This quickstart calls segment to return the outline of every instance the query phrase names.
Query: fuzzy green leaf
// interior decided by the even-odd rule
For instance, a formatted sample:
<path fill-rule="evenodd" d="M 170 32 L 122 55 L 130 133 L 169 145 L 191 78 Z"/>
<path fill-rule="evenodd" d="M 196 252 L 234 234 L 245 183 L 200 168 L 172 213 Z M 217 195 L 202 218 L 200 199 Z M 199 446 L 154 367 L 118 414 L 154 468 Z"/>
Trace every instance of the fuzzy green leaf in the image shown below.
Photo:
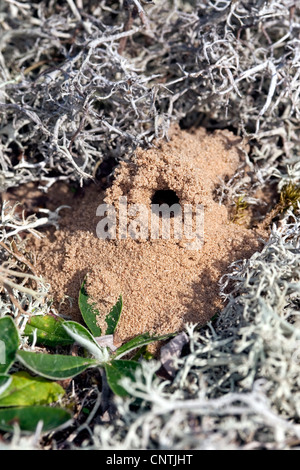
<path fill-rule="evenodd" d="M 25 336 L 29 336 L 32 342 L 34 335 L 34 331 L 36 335 L 37 344 L 41 344 L 47 346 L 54 347 L 59 345 L 64 346 L 72 344 L 74 342 L 70 336 L 66 332 L 63 327 L 63 319 L 49 315 L 38 315 L 30 318 L 25 327 L 24 334 Z"/>
<path fill-rule="evenodd" d="M 106 317 L 105 322 L 106 320 L 107 326 L 106 335 L 109 335 L 114 333 L 118 324 L 122 312 L 123 304 L 122 295 L 121 297 L 121 294 L 118 300 L 109 313 Z"/>
<path fill-rule="evenodd" d="M 86 291 L 85 286 L 86 280 L 84 280 L 81 286 L 78 301 L 80 310 L 83 318 L 85 322 L 94 337 L 101 336 L 101 328 L 97 324 L 97 316 L 99 315 L 99 311 L 93 306 L 96 304 L 90 304 L 88 295 Z"/>
<path fill-rule="evenodd" d="M 120 380 L 125 377 L 131 378 L 131 381 L 135 381 L 135 371 L 141 366 L 138 362 L 127 360 L 115 360 L 110 363 L 105 364 L 105 368 L 107 380 L 108 384 L 113 392 L 117 395 L 121 396 L 125 396 L 129 395 L 127 391 L 120 384 Z"/>
<path fill-rule="evenodd" d="M 76 322 L 72 321 L 66 321 L 63 326 L 65 330 L 73 339 L 75 341 L 90 352 L 100 363 L 105 362 L 109 360 L 109 354 L 107 348 L 100 347 L 94 338 L 88 330 L 83 326 Z"/>
<path fill-rule="evenodd" d="M 17 329 L 13 320 L 9 317 L 4 317 L 0 319 L 0 374 L 4 374 L 8 371 L 15 360 L 16 355 L 19 345 L 19 335 Z"/>
<path fill-rule="evenodd" d="M 22 372 L 18 372 L 12 375 L 12 380 L 10 386 L 0 395 L 0 407 L 22 406 L 41 405 L 49 404 L 58 400 L 65 392 L 63 388 L 58 384 L 54 382 L 50 382 L 42 377 L 33 377 L 23 370 Z"/>
<path fill-rule="evenodd" d="M 26 351 L 19 351 L 16 358 L 31 371 L 44 377 L 54 380 L 58 380 L 71 378 L 79 374 L 88 368 L 99 365 L 99 361 L 93 359 L 73 356 L 57 355 L 30 352 Z"/>
<path fill-rule="evenodd" d="M 115 360 L 117 358 L 119 359 L 133 350 L 137 348 L 140 348 L 147 345 L 157 341 L 161 341 L 166 340 L 176 335 L 174 334 L 175 333 L 158 336 L 150 336 L 148 332 L 143 334 L 139 335 L 134 338 L 130 340 L 119 348 L 115 353 L 113 356 Z"/>
<path fill-rule="evenodd" d="M 43 423 L 43 431 L 49 431 L 61 426 L 71 419 L 71 416 L 69 412 L 61 408 L 46 407 L 40 406 L 29 406 L 27 407 L 17 407 L 0 409 L 0 429 L 4 431 L 13 431 L 14 425 L 18 425 L 21 431 L 31 433 L 35 431 L 38 424 L 41 420 Z"/>

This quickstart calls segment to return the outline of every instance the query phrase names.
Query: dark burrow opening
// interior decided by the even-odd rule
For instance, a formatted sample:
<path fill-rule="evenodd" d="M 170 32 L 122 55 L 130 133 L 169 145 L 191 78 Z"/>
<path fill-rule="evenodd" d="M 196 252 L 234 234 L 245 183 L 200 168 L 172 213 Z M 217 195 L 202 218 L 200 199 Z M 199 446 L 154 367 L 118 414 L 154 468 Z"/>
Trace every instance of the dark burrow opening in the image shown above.
<path fill-rule="evenodd" d="M 151 204 L 156 204 L 160 205 L 165 204 L 169 207 L 173 206 L 174 204 L 179 205 L 180 203 L 179 197 L 177 195 L 175 191 L 168 189 L 164 189 L 166 190 L 157 190 L 154 194 L 151 200 Z M 173 210 L 170 213 L 166 214 L 159 214 L 163 217 L 166 215 L 171 214 L 168 216 L 172 217 L 176 216 L 179 208 L 177 206 L 177 211 L 175 207 L 175 214 Z"/>

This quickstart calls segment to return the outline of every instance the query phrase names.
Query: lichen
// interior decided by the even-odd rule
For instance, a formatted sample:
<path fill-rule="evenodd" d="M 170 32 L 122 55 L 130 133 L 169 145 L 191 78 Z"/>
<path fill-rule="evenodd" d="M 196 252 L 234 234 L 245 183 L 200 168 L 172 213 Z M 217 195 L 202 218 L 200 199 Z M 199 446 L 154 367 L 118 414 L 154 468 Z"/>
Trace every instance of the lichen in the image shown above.
<path fill-rule="evenodd" d="M 99 449 L 133 448 L 172 449 L 206 448 L 247 449 L 282 449 L 299 448 L 299 282 L 299 240 L 300 224 L 295 194 L 300 182 L 299 143 L 300 44 L 299 39 L 300 17 L 299 4 L 293 0 L 243 0 L 156 1 L 136 13 L 130 1 L 130 14 L 124 7 L 127 2 L 78 0 L 29 2 L 25 0 L 2 0 L 0 4 L 0 186 L 2 190 L 32 181 L 38 182 L 46 191 L 56 181 L 83 184 L 94 176 L 104 160 L 129 160 L 137 146 L 150 147 L 155 138 L 166 138 L 171 123 L 178 121 L 183 129 L 201 125 L 209 130 L 229 128 L 249 143 L 249 149 L 244 151 L 244 164 L 231 179 L 220 181 L 215 199 L 231 205 L 242 196 L 249 207 L 259 203 L 255 195 L 258 189 L 264 191 L 270 182 L 276 183 L 285 209 L 264 249 L 246 262 L 237 263 L 225 279 L 227 304 L 214 326 L 208 325 L 199 334 L 189 328 L 190 353 L 180 359 L 178 373 L 173 385 L 152 378 L 156 365 L 144 367 L 145 387 L 141 381 L 131 393 L 142 397 L 139 406 L 131 407 L 132 401 L 117 401 L 118 418 L 107 424 L 100 424 L 97 414 L 102 398 L 97 390 L 93 395 L 94 415 L 82 428 L 89 429 L 91 440 L 85 441 L 76 422 L 64 444 L 64 448 L 88 446 Z M 12 293 L 19 305 L 29 312 L 48 312 L 51 305 L 15 287 Z M 40 433 L 27 439 L 20 436 L 17 429 L 11 441 L 1 441 L 0 448 L 40 448 Z M 18 316 L 20 309 L 8 292 L 1 291 L 0 315 Z M 9 223 L 20 229 L 13 213 L 2 214 L 1 240 L 10 249 Z M 1 249 L 2 260 L 21 271 L 26 268 L 5 249 Z M 56 448 L 62 436 L 52 436 L 48 447 Z M 23 239 L 15 234 L 13 238 L 18 250 L 22 249 Z M 48 286 L 41 283 L 35 292 L 48 293 Z M 27 316 L 22 313 L 19 324 L 20 329 Z"/>

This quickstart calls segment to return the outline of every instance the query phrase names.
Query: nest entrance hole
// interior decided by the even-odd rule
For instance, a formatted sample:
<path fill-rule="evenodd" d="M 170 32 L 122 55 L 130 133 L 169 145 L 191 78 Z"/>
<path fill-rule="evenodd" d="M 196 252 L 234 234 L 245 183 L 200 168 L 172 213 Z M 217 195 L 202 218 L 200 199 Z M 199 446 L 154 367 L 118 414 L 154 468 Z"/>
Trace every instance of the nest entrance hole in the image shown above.
<path fill-rule="evenodd" d="M 177 205 L 177 207 L 175 207 L 175 211 L 173 210 L 171 211 L 169 217 L 173 217 L 177 215 L 179 211 L 177 210 L 179 209 L 178 205 L 180 205 L 180 200 L 176 192 L 170 189 L 164 189 L 162 190 L 157 190 L 153 195 L 151 200 L 151 204 L 156 204 L 161 205 L 166 204 L 170 209 L 173 205 Z M 164 217 L 164 214 L 160 214 L 160 216 Z"/>

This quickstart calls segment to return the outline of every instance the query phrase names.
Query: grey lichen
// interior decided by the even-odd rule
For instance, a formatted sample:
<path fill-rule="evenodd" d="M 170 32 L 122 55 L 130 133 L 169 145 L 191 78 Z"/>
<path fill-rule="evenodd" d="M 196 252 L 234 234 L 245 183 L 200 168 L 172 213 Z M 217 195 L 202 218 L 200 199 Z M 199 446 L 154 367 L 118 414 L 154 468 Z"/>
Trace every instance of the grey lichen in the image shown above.
<path fill-rule="evenodd" d="M 292 0 L 235 0 L 163 1 L 142 5 L 139 1 L 105 0 L 98 2 L 80 0 L 28 2 L 24 0 L 3 0 L 0 4 L 0 191 L 31 181 L 38 181 L 46 191 L 55 181 L 77 181 L 81 183 L 92 178 L 100 162 L 111 157 L 118 160 L 129 159 L 137 146 L 150 147 L 155 138 L 166 138 L 170 124 L 178 121 L 184 129 L 199 124 L 210 129 L 228 127 L 250 144 L 244 155 L 244 164 L 232 179 L 220 182 L 217 194 L 218 200 L 232 204 L 244 195 L 243 204 L 258 205 L 256 193 L 271 181 L 277 183 L 279 195 L 289 184 L 298 187 L 300 182 L 299 146 L 300 30 L 299 3 Z M 133 412 L 130 400 L 117 400 L 117 417 L 109 424 L 94 423 L 102 396 L 97 395 L 94 411 L 83 427 L 89 430 L 91 439 L 81 445 L 94 448 L 216 449 L 299 448 L 300 376 L 299 278 L 300 264 L 299 235 L 300 231 L 299 204 L 292 204 L 294 213 L 287 208 L 261 253 L 256 253 L 250 260 L 237 262 L 222 281 L 222 288 L 227 304 L 217 321 L 198 331 L 188 326 L 190 353 L 178 360 L 178 372 L 173 384 L 152 378 L 158 364 L 144 363 L 143 376 L 135 385 L 127 384 L 134 396 L 142 400 Z M 35 293 L 10 272 L 5 277 L 15 285 L 8 286 L 2 269 L 3 286 L 0 299 L 0 315 L 12 314 L 22 330 L 28 314 L 50 311 L 51 306 L 36 294 L 47 294 L 48 286 L 37 280 Z M 28 258 L 19 231 L 36 230 L 41 224 L 41 219 L 23 220 L 5 206 L 1 216 L 1 257 L 5 268 L 33 275 L 25 262 L 9 252 L 12 241 L 28 262 Z M 39 429 L 33 439 L 21 438 L 16 431 L 10 447 L 39 448 Z M 65 443 L 65 447 L 72 447 L 82 428 L 77 426 Z M 46 221 L 57 221 L 57 214 L 46 214 Z"/>

